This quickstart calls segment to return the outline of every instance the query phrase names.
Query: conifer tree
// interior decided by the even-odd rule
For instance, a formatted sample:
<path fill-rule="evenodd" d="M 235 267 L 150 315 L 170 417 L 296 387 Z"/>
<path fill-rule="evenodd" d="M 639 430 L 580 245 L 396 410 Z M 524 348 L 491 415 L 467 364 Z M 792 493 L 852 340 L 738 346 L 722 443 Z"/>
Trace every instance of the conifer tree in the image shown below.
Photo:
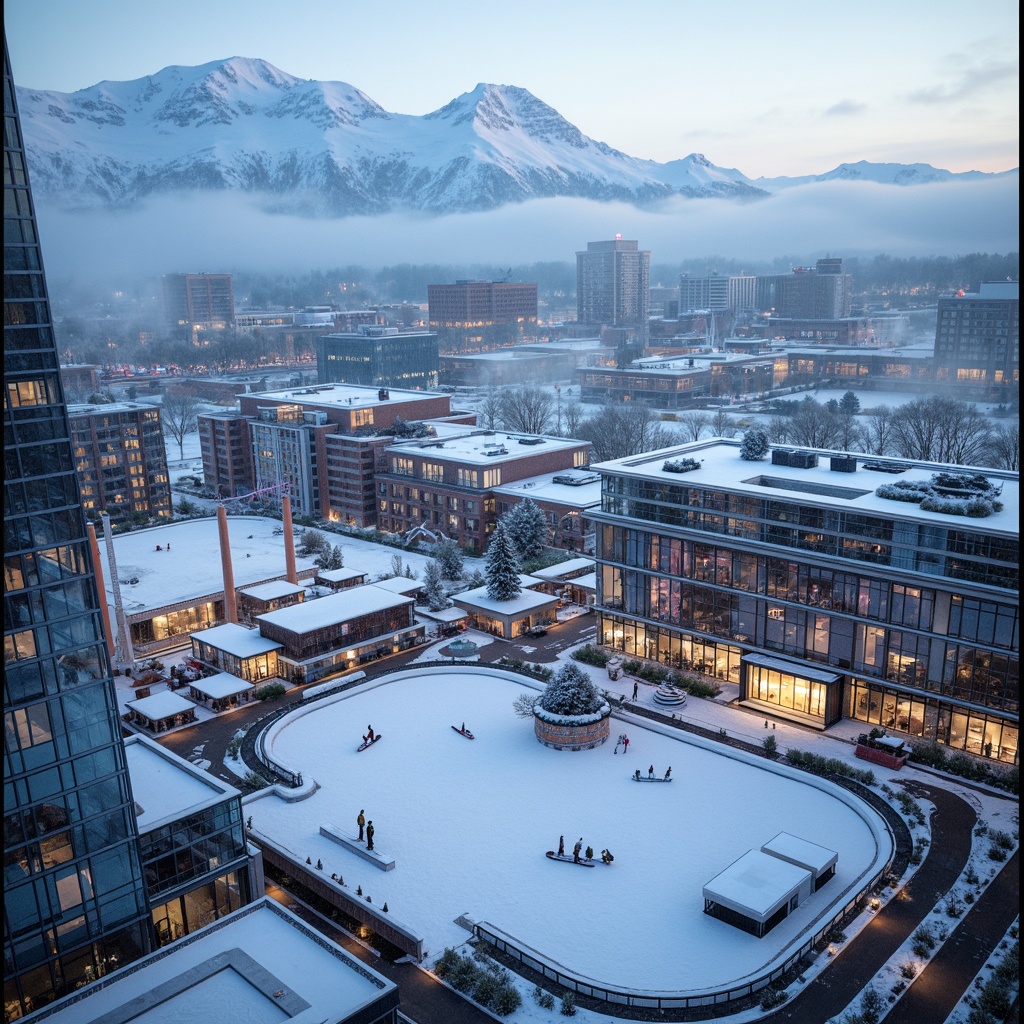
<path fill-rule="evenodd" d="M 435 559 L 430 559 L 427 563 L 424 571 L 423 584 L 423 591 L 430 611 L 438 611 L 448 607 L 450 603 L 443 585 L 442 570 L 439 562 Z"/>
<path fill-rule="evenodd" d="M 549 539 L 548 527 L 543 512 L 531 499 L 525 498 L 516 504 L 502 519 L 519 553 L 521 561 L 533 558 L 541 554 Z"/>
<path fill-rule="evenodd" d="M 520 570 L 520 562 L 517 549 L 500 519 L 488 546 L 485 574 L 488 595 L 492 600 L 501 601 L 511 600 L 519 595 L 521 588 L 519 576 Z"/>
<path fill-rule="evenodd" d="M 434 557 L 439 564 L 444 579 L 457 580 L 462 577 L 464 566 L 464 559 L 463 552 L 454 540 L 444 540 L 434 548 Z"/>
<path fill-rule="evenodd" d="M 554 714 L 567 715 L 581 715 L 592 714 L 600 710 L 605 701 L 599 690 L 586 673 L 575 664 L 565 663 L 557 673 L 537 700 L 537 704 L 543 709 Z"/>

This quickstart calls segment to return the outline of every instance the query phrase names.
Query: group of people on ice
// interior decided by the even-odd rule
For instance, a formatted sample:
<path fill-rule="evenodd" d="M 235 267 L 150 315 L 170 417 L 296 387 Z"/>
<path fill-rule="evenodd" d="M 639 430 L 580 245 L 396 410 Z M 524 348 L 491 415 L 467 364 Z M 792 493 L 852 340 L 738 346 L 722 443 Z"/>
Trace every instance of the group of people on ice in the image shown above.
<path fill-rule="evenodd" d="M 574 845 L 573 850 L 573 862 L 578 863 L 586 861 L 592 861 L 594 858 L 594 852 L 592 847 L 588 846 L 583 851 L 583 840 L 581 836 Z M 611 864 L 614 858 L 608 849 L 602 849 L 600 857 L 605 864 Z M 560 836 L 559 841 L 557 855 L 560 858 L 565 858 L 565 849 L 564 836 Z"/>
<path fill-rule="evenodd" d="M 655 779 L 655 773 L 653 764 L 648 767 L 647 779 Z M 671 777 L 672 769 L 670 765 L 663 776 L 663 780 L 668 781 Z M 634 773 L 634 778 L 639 780 L 641 777 L 641 769 L 636 769 Z"/>
<path fill-rule="evenodd" d="M 617 754 L 621 745 L 624 754 L 628 753 L 628 749 L 630 742 L 630 740 L 627 734 L 620 734 L 617 739 L 616 745 L 613 753 Z"/>

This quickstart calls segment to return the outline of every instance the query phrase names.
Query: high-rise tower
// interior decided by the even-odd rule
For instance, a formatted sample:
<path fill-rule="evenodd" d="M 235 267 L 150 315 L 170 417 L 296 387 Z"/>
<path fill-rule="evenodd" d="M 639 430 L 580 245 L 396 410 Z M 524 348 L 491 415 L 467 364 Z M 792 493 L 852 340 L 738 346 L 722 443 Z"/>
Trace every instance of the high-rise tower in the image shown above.
<path fill-rule="evenodd" d="M 21 132 L 5 37 L 4 44 L 5 111 L 4 162 L 5 286 L 4 290 L 5 762 L 4 805 L 5 1019 L 13 1020 L 150 949 L 147 903 L 138 853 L 136 823 L 94 572 L 77 480 Z"/>
<path fill-rule="evenodd" d="M 638 341 L 646 340 L 649 299 L 650 251 L 639 251 L 637 241 L 624 240 L 618 236 L 613 240 L 589 242 L 586 251 L 577 252 L 577 321 L 582 324 L 632 329 Z"/>

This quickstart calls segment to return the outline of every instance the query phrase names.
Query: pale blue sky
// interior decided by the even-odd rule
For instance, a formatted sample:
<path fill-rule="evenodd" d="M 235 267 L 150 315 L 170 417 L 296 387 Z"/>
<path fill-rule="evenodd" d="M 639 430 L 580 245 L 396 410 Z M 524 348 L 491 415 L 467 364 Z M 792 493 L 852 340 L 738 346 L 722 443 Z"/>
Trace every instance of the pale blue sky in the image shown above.
<path fill-rule="evenodd" d="M 21 86 L 70 92 L 102 81 L 141 78 L 171 64 L 193 65 L 234 56 L 261 58 L 298 77 L 350 82 L 391 112 L 428 113 L 484 81 L 525 87 L 590 136 L 634 156 L 665 161 L 701 151 L 714 163 L 757 175 L 822 173 L 847 160 L 923 162 L 955 171 L 1001 171 L 1018 165 L 1018 5 L 1010 0 L 864 2 L 840 5 L 792 0 L 778 6 L 747 0 L 715 5 L 687 0 L 519 0 L 501 5 L 480 0 L 353 2 L 347 0 L 247 1 L 225 0 L 6 0 L 5 27 L 15 80 Z"/>

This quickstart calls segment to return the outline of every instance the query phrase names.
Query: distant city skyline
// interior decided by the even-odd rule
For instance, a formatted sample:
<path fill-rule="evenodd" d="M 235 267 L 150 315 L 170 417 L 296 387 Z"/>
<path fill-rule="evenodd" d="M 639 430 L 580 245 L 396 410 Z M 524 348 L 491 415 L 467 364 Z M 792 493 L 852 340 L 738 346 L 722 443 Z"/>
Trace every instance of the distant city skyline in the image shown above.
<path fill-rule="evenodd" d="M 108 80 L 140 79 L 169 65 L 196 65 L 233 56 L 261 58 L 296 77 L 349 82 L 393 113 L 426 114 L 484 82 L 522 86 L 550 105 L 587 135 L 638 158 L 668 161 L 701 151 L 715 164 L 765 176 L 825 173 L 843 161 L 924 162 L 953 171 L 1004 171 L 1018 165 L 1018 7 L 1008 0 L 984 0 L 968 9 L 950 2 L 892 5 L 872 0 L 852 6 L 841 21 L 834 10 L 800 0 L 775 17 L 748 0 L 724 13 L 719 9 L 655 0 L 624 10 L 606 0 L 553 5 L 526 0 L 512 7 L 483 9 L 465 0 L 419 5 L 400 0 L 385 7 L 309 1 L 286 10 L 265 0 L 239 5 L 185 0 L 166 8 L 116 0 L 84 5 L 66 0 L 9 0 L 4 26 L 16 78 L 22 87 L 71 92 Z"/>

